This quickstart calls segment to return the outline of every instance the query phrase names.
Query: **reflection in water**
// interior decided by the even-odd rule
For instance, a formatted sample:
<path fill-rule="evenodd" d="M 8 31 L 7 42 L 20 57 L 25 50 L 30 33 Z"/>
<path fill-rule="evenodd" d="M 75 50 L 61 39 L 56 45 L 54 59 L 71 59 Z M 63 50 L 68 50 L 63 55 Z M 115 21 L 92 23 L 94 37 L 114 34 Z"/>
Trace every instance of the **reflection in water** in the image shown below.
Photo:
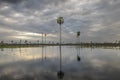
<path fill-rule="evenodd" d="M 57 75 L 59 79 L 63 79 L 64 75 L 64 72 L 62 70 L 62 59 L 61 48 L 61 44 L 60 46 L 60 69 L 57 74 Z"/>
<path fill-rule="evenodd" d="M 11 52 L 13 52 L 13 48 L 11 48 Z"/>
<path fill-rule="evenodd" d="M 76 49 L 77 49 L 77 61 L 79 62 L 81 60 L 80 55 L 80 47 L 78 45 Z"/>
<path fill-rule="evenodd" d="M 64 75 L 64 73 L 61 69 L 60 72 L 59 70 L 57 74 L 59 79 L 63 79 Z"/>
<path fill-rule="evenodd" d="M 89 48 L 82 48 L 82 50 L 73 46 L 74 47 L 69 47 L 63 46 L 62 50 L 64 53 L 61 57 L 58 55 L 56 54 L 59 54 L 58 47 L 54 46 L 56 47 L 46 47 L 47 52 L 46 53 L 47 59 L 44 61 L 42 61 L 42 47 L 30 48 L 13 48 L 13 52 L 11 52 L 11 49 L 5 48 L 4 47 L 4 51 L 0 51 L 0 80 L 58 80 L 59 77 L 59 79 L 70 80 L 120 80 L 119 73 L 120 75 L 120 52 L 119 50 L 111 49 L 106 49 L 94 48 L 92 51 L 92 55 L 91 53 L 91 49 Z M 76 62 L 76 49 L 77 51 L 77 55 L 79 55 L 80 59 L 80 63 Z M 59 56 L 60 58 L 60 63 L 58 63 L 59 61 Z M 57 75 L 56 77 L 56 73 L 57 71 Z M 63 69 L 64 66 L 64 71 Z M 65 71 L 65 76 L 64 74 Z M 21 52 L 21 56 L 20 54 Z M 81 59 L 82 57 L 82 61 Z"/>
<path fill-rule="evenodd" d="M 41 50 L 42 56 L 42 62 L 45 58 L 45 61 L 47 59 L 46 50 L 46 46 L 42 46 L 41 48 L 43 49 Z"/>
<path fill-rule="evenodd" d="M 46 46 L 42 46 L 41 48 L 43 49 L 41 50 L 42 56 L 42 62 L 45 58 L 46 61 L 47 57 L 46 53 L 47 55 L 46 51 L 46 49 L 47 51 Z"/>
<path fill-rule="evenodd" d="M 44 51 L 43 53 L 44 49 L 44 46 L 42 44 L 42 62 L 43 60 L 43 55 Z"/>
<path fill-rule="evenodd" d="M 1 48 L 1 51 L 4 51 L 4 48 Z"/>
<path fill-rule="evenodd" d="M 62 58 L 61 47 L 61 43 L 59 47 L 60 53 L 60 69 L 57 74 L 57 75 L 59 79 L 63 79 L 64 75 L 64 72 L 62 70 Z"/>
<path fill-rule="evenodd" d="M 45 61 L 47 57 L 46 56 L 46 45 L 45 48 Z"/>
<path fill-rule="evenodd" d="M 20 55 L 21 57 L 21 46 L 19 49 Z"/>

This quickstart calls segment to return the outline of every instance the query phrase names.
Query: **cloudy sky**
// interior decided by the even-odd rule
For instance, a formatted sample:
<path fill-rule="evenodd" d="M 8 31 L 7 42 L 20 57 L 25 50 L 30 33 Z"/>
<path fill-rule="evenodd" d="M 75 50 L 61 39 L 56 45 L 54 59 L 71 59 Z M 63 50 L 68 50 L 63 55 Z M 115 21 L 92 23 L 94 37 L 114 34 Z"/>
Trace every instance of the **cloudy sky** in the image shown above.
<path fill-rule="evenodd" d="M 46 33 L 47 35 L 47 40 L 50 41 L 59 41 L 59 26 L 56 22 L 57 17 L 59 16 L 63 16 L 65 21 L 63 25 L 62 26 L 62 33 L 63 41 L 72 42 L 70 41 L 75 42 L 76 40 L 76 33 L 77 31 L 81 31 L 81 41 L 93 41 L 100 42 L 109 41 L 120 40 L 120 0 L 0 0 L 0 41 L 2 40 L 6 41 L 15 40 L 41 40 L 41 33 Z"/>

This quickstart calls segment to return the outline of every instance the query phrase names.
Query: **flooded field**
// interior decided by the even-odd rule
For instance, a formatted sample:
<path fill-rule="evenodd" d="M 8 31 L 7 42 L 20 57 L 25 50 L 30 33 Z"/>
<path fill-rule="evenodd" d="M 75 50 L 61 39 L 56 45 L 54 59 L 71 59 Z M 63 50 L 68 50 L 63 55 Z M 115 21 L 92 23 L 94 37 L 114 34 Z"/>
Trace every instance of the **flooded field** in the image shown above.
<path fill-rule="evenodd" d="M 82 48 L 74 46 L 62 46 L 62 54 L 60 58 L 59 46 L 43 46 L 45 47 L 23 48 L 5 48 L 0 50 L 0 80 L 57 80 L 61 79 L 66 80 L 120 80 L 120 50 L 115 48 Z M 58 72 L 61 71 L 63 72 L 62 76 L 59 75 Z"/>

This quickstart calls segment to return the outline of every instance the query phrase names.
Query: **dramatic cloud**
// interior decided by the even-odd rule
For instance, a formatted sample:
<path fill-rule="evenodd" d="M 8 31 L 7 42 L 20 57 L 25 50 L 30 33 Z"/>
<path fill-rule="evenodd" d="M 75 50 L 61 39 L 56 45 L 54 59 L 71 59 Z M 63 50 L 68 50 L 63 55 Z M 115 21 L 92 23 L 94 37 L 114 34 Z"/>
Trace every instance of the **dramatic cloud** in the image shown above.
<path fill-rule="evenodd" d="M 47 40 L 50 41 L 58 41 L 59 37 L 59 26 L 56 22 L 57 17 L 59 16 L 63 16 L 65 21 L 63 25 L 62 26 L 62 33 L 63 41 L 71 42 L 77 42 L 75 41 L 76 33 L 77 31 L 81 31 L 81 41 L 94 41 L 99 42 L 108 41 L 112 41 L 119 40 L 120 34 L 120 13 L 120 1 L 118 0 L 0 0 L 0 40 L 4 40 L 8 41 L 12 39 L 13 40 L 23 39 L 36 40 L 41 40 L 41 33 L 48 33 L 46 34 L 51 35 L 53 36 L 49 36 Z M 28 34 L 26 36 L 26 32 L 27 33 L 34 33 L 30 35 Z M 39 34 L 39 37 L 38 35 L 34 35 L 35 34 Z M 22 35 L 18 34 L 21 33 L 22 33 Z"/>

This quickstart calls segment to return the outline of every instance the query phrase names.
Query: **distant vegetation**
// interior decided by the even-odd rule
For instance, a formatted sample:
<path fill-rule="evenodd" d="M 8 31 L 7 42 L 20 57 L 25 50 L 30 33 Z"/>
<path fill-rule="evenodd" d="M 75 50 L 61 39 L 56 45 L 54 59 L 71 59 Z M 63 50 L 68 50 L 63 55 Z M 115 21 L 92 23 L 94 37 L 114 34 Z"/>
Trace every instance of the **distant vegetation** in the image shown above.
<path fill-rule="evenodd" d="M 36 47 L 45 45 L 50 46 L 57 46 L 60 44 L 58 43 L 51 42 L 45 43 L 40 43 L 38 39 L 36 42 L 37 43 L 32 43 L 27 41 L 26 39 L 23 44 L 22 42 L 21 44 L 21 40 L 19 43 L 12 41 L 10 42 L 12 43 L 4 43 L 4 41 L 1 41 L 0 44 L 0 48 L 5 48 L 18 47 Z M 88 47 L 120 47 L 120 41 L 118 42 L 113 43 L 107 42 L 101 43 L 97 43 L 90 41 L 92 42 L 86 43 L 88 42 L 84 43 L 86 42 L 74 43 L 63 43 L 60 45 L 66 46 L 64 45 L 69 46 L 75 46 Z"/>

